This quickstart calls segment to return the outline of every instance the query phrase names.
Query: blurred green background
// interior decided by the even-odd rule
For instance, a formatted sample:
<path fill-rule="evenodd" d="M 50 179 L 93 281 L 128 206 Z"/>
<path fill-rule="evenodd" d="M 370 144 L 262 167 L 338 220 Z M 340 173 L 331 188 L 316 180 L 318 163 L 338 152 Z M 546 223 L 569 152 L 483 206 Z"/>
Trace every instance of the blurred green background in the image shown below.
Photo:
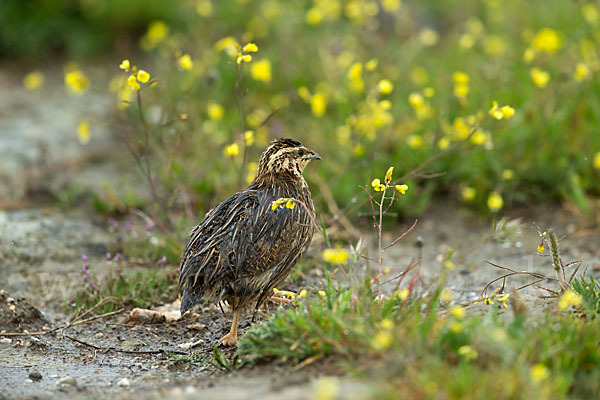
<path fill-rule="evenodd" d="M 600 89 L 598 85 L 600 26 L 600 10 L 595 2 L 554 0 L 540 1 L 495 0 L 477 1 L 322 0 L 285 2 L 270 0 L 193 1 L 41 0 L 33 1 L 3 0 L 0 15 L 0 56 L 6 60 L 42 65 L 49 60 L 68 65 L 65 74 L 77 71 L 80 75 L 66 78 L 67 88 L 84 96 L 92 90 L 114 97 L 115 129 L 125 131 L 134 145 L 149 137 L 148 146 L 135 149 L 151 161 L 156 190 L 168 215 L 188 205 L 199 215 L 252 178 L 259 154 L 271 138 L 282 135 L 295 137 L 323 155 L 323 161 L 306 173 L 322 213 L 332 215 L 342 210 L 353 220 L 364 196 L 359 184 L 369 187 L 373 178 L 381 178 L 389 166 L 394 166 L 396 182 L 410 185 L 405 200 L 395 206 L 400 215 L 421 213 L 434 196 L 455 199 L 483 213 L 500 212 L 510 207 L 566 201 L 589 215 L 597 214 L 600 189 Z M 136 91 L 127 83 L 134 64 L 151 75 Z M 249 62 L 236 63 L 240 48 L 249 42 L 258 45 Z M 42 68 L 24 81 L 29 90 L 41 90 Z M 514 115 L 489 115 L 494 101 L 514 108 Z M 150 205 L 145 198 L 122 199 L 121 204 Z M 80 128 L 80 136 L 93 136 L 93 122 Z M 107 71 L 89 85 L 90 70 Z M 124 58 L 132 65 L 128 72 L 116 68 Z M 246 118 L 242 124 L 237 100 L 242 102 Z M 143 122 L 136 101 L 139 93 L 142 102 Z M 405 175 L 433 157 L 422 169 Z M 99 207 L 110 211 L 112 205 L 99 203 Z"/>

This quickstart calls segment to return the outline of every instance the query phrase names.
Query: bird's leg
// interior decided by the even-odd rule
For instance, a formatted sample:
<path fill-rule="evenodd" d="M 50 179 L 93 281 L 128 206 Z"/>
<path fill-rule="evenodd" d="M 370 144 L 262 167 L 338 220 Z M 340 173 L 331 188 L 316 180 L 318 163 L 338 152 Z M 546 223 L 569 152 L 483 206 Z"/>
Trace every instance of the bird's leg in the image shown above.
<path fill-rule="evenodd" d="M 240 311 L 234 309 L 233 314 L 233 318 L 231 327 L 230 332 L 219 340 L 224 346 L 237 346 L 238 343 L 237 336 L 239 317 Z"/>

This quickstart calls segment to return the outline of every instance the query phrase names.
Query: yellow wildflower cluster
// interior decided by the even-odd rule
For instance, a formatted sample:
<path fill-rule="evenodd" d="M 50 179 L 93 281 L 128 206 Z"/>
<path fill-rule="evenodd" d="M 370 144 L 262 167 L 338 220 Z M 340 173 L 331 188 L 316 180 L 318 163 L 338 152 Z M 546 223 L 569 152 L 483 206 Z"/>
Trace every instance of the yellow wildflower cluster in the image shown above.
<path fill-rule="evenodd" d="M 497 303 L 505 308 L 508 307 L 507 303 L 508 303 L 510 295 L 510 293 L 500 294 L 500 290 L 498 289 L 484 299 L 484 304 L 488 305 L 492 305 L 495 304 L 494 299 L 499 302 Z M 479 299 L 478 301 L 475 301 L 475 303 L 479 303 Z"/>
<path fill-rule="evenodd" d="M 149 24 L 146 34 L 141 37 L 140 42 L 140 46 L 143 50 L 148 51 L 153 49 L 160 43 L 164 41 L 167 37 L 169 33 L 169 27 L 162 21 L 154 21 Z"/>
<path fill-rule="evenodd" d="M 318 117 L 322 117 L 325 113 L 327 108 L 327 98 L 324 92 L 328 91 L 327 84 L 322 82 L 318 85 L 323 91 L 318 91 L 313 94 L 312 95 L 309 89 L 303 86 L 298 88 L 297 92 L 298 92 L 299 97 L 303 99 L 307 104 L 310 104 L 311 110 L 313 114 Z"/>
<path fill-rule="evenodd" d="M 223 118 L 225 111 L 223 107 L 219 104 L 218 103 L 210 102 L 207 106 L 207 113 L 208 117 L 212 120 L 220 120 Z"/>
<path fill-rule="evenodd" d="M 424 95 L 419 93 L 414 92 L 409 94 L 409 103 L 414 110 L 416 115 L 419 120 L 427 119 L 433 115 L 433 111 L 431 107 L 427 101 L 426 101 L 424 96 L 429 97 L 424 90 Z"/>
<path fill-rule="evenodd" d="M 237 53 L 236 64 L 240 64 L 243 62 L 249 63 L 248 62 L 252 61 L 252 55 L 248 53 L 254 53 L 258 51 L 258 48 L 256 44 L 252 43 L 248 43 L 245 45 L 240 49 L 238 49 L 238 55 Z"/>
<path fill-rule="evenodd" d="M 461 195 L 463 200 L 468 202 L 472 202 L 475 198 L 477 193 L 475 188 L 466 186 L 462 190 Z"/>
<path fill-rule="evenodd" d="M 345 6 L 344 11 L 345 16 L 353 23 L 358 26 L 365 26 L 370 29 L 376 27 L 376 17 L 379 13 L 379 6 L 376 1 L 370 0 L 348 0 L 344 2 Z"/>
<path fill-rule="evenodd" d="M 71 67 L 65 75 L 65 83 L 67 88 L 70 92 L 78 94 L 82 94 L 86 90 L 89 85 L 89 81 L 82 71 L 75 66 Z"/>
<path fill-rule="evenodd" d="M 386 172 L 384 180 L 384 184 L 381 183 L 380 179 L 376 178 L 372 180 L 371 185 L 375 191 L 384 191 L 389 188 L 392 178 L 394 167 L 390 166 Z M 400 185 L 395 185 L 395 189 L 402 194 L 405 194 L 408 189 L 408 185 L 402 184 Z"/>
<path fill-rule="evenodd" d="M 347 121 L 348 125 L 352 127 L 355 131 L 371 140 L 375 140 L 377 131 L 381 127 L 391 124 L 393 120 L 392 114 L 388 111 L 391 107 L 391 102 L 387 100 L 383 100 L 379 101 L 375 98 L 369 95 L 366 100 L 358 105 L 358 114 L 350 116 Z"/>
<path fill-rule="evenodd" d="M 23 85 L 26 90 L 30 91 L 34 91 L 38 90 L 43 87 L 44 83 L 44 76 L 41 72 L 36 70 L 29 73 L 24 77 L 23 81 Z"/>
<path fill-rule="evenodd" d="M 349 258 L 349 254 L 348 250 L 341 248 L 327 248 L 322 251 L 322 259 L 328 263 L 337 264 L 347 264 Z"/>
<path fill-rule="evenodd" d="M 581 295 L 569 289 L 570 290 L 565 291 L 561 297 L 558 304 L 560 310 L 567 310 L 573 307 L 577 308 L 582 306 L 583 302 Z"/>
<path fill-rule="evenodd" d="M 464 101 L 468 95 L 470 90 L 469 85 L 469 81 L 470 79 L 468 74 L 458 71 L 453 74 L 454 89 L 453 90 L 454 96 L 461 101 Z"/>
<path fill-rule="evenodd" d="M 537 32 L 532 41 L 531 46 L 534 50 L 547 53 L 552 54 L 559 50 L 562 46 L 562 40 L 557 31 L 553 30 L 549 28 L 543 28 Z"/>
<path fill-rule="evenodd" d="M 478 353 L 472 346 L 468 345 L 462 345 L 458 350 L 458 354 L 463 357 L 468 361 L 474 360 L 478 357 Z"/>
<path fill-rule="evenodd" d="M 394 292 L 391 297 L 393 299 L 397 298 L 398 299 L 403 301 L 407 299 L 410 295 L 410 290 L 406 288 L 402 289 L 399 289 Z"/>
<path fill-rule="evenodd" d="M 394 338 L 393 332 L 394 325 L 393 321 L 387 319 L 383 319 L 380 324 L 380 330 L 376 333 L 372 339 L 371 344 L 374 349 L 379 350 L 384 350 L 388 348 L 393 344 Z"/>
<path fill-rule="evenodd" d="M 118 67 L 124 71 L 132 73 L 128 76 L 127 82 L 128 86 L 133 90 L 140 90 L 141 86 L 140 83 L 147 83 L 150 78 L 150 74 L 144 70 L 139 69 L 134 65 L 132 66 L 129 60 L 125 58 Z"/>
<path fill-rule="evenodd" d="M 273 211 L 277 209 L 277 208 L 281 208 L 294 209 L 296 204 L 296 203 L 295 199 L 291 198 L 280 198 L 272 202 L 271 207 Z"/>
<path fill-rule="evenodd" d="M 238 43 L 234 38 L 230 37 L 226 37 L 216 42 L 214 46 L 215 50 L 220 51 L 224 51 L 229 57 L 234 58 L 238 55 L 240 47 Z"/>
<path fill-rule="evenodd" d="M 507 119 L 511 117 L 515 114 L 515 109 L 508 105 L 505 105 L 501 107 L 499 107 L 497 101 L 493 101 L 493 103 L 492 107 L 489 111 L 489 115 L 493 117 L 498 120 Z"/>
<path fill-rule="evenodd" d="M 359 62 L 355 62 L 357 63 L 352 64 L 347 74 L 347 77 L 349 81 L 351 90 L 358 93 L 362 92 L 364 89 L 364 82 L 362 77 L 363 65 Z"/>
<path fill-rule="evenodd" d="M 301 290 L 297 293 L 289 291 L 282 290 L 276 289 L 278 288 L 273 288 L 273 292 L 276 296 L 280 297 L 284 297 L 293 300 L 300 298 L 300 299 L 306 297 L 307 293 L 307 290 L 303 289 Z"/>
<path fill-rule="evenodd" d="M 313 6 L 307 12 L 305 18 L 306 22 L 310 25 L 317 25 L 323 22 L 328 21 L 333 21 L 339 19 L 341 15 L 342 7 L 339 0 L 313 0 Z"/>

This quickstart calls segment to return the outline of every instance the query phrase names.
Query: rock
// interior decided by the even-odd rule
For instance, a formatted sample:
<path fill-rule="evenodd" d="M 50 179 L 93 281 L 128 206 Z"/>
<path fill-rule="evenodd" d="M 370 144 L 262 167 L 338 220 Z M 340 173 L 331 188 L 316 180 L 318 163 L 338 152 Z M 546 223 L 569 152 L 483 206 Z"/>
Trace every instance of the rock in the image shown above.
<path fill-rule="evenodd" d="M 38 371 L 33 371 L 28 374 L 29 378 L 34 381 L 38 381 L 42 379 L 42 374 Z"/>
<path fill-rule="evenodd" d="M 12 339 L 8 338 L 2 338 L 1 340 L 0 338 L 0 343 L 6 344 L 10 344 L 12 343 Z"/>
<path fill-rule="evenodd" d="M 63 378 L 62 378 L 57 381 L 56 384 L 57 387 L 60 388 L 77 387 L 77 380 L 73 377 L 68 376 Z"/>
<path fill-rule="evenodd" d="M 129 387 L 130 385 L 130 381 L 127 377 L 120 379 L 117 383 L 118 386 L 123 387 Z"/>

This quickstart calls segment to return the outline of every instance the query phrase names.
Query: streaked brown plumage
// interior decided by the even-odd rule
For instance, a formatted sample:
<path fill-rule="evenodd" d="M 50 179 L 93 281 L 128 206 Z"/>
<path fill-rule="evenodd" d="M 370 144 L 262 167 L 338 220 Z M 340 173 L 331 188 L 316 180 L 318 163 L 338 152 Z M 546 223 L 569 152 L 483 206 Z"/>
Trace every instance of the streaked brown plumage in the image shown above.
<path fill-rule="evenodd" d="M 249 187 L 233 195 L 207 213 L 204 219 L 191 233 L 180 264 L 179 287 L 183 290 L 181 306 L 182 314 L 198 303 L 209 301 L 229 303 L 233 310 L 233 321 L 230 333 L 219 340 L 226 345 L 237 345 L 237 328 L 240 309 L 254 302 L 259 306 L 273 294 L 272 289 L 284 280 L 310 244 L 314 231 L 314 209 L 309 189 L 302 175 L 303 169 L 312 159 L 320 159 L 319 155 L 293 139 L 280 138 L 273 141 L 261 156 L 256 177 Z M 273 210 L 272 203 L 279 198 L 293 198 L 298 201 L 293 209 L 284 207 Z"/>

